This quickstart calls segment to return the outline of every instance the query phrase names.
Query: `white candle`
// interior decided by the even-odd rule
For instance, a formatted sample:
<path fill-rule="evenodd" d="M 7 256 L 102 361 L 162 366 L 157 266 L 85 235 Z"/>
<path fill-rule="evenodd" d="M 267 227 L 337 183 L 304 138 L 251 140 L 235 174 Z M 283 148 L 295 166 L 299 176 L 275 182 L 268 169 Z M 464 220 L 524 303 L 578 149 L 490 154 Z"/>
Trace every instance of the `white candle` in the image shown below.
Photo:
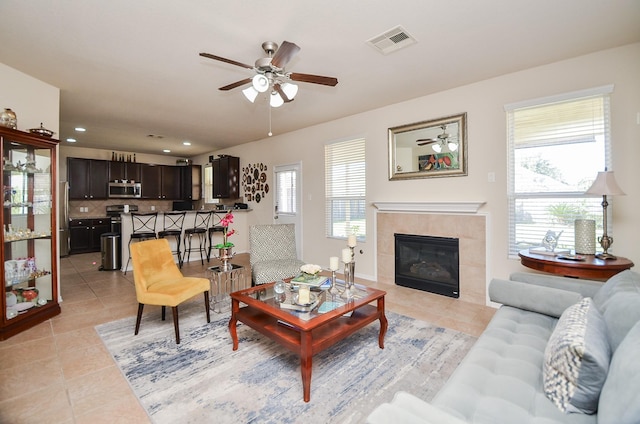
<path fill-rule="evenodd" d="M 347 245 L 350 247 L 355 247 L 357 243 L 357 239 L 355 234 L 352 234 L 348 236 L 348 240 Z"/>
<path fill-rule="evenodd" d="M 299 289 L 298 303 L 302 304 L 303 305 L 310 303 L 310 288 L 305 286 L 300 286 Z"/>
<path fill-rule="evenodd" d="M 339 258 L 337 257 L 330 257 L 329 262 L 329 269 L 332 271 L 334 271 L 338 270 L 339 266 Z"/>
<path fill-rule="evenodd" d="M 351 249 L 349 248 L 345 248 L 343 249 L 342 250 L 342 261 L 345 263 L 350 263 L 352 259 L 351 256 Z"/>

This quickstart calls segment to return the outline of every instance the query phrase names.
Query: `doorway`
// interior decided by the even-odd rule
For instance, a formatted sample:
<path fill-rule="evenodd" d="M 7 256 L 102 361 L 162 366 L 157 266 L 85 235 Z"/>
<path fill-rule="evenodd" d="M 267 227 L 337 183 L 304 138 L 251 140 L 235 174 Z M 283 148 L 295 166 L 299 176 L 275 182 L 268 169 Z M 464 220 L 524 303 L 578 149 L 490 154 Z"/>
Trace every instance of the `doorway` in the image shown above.
<path fill-rule="evenodd" d="M 295 224 L 296 247 L 299 258 L 302 258 L 302 237 L 301 192 L 302 183 L 301 180 L 301 163 L 275 166 L 274 171 L 274 211 L 273 224 Z"/>

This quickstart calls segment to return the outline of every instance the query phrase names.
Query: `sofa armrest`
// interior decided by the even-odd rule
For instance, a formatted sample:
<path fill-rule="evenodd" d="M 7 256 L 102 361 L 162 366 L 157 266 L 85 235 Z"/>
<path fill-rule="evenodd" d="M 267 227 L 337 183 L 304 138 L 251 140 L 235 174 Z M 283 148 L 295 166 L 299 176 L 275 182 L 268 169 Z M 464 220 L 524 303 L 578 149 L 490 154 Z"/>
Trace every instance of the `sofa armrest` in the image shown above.
<path fill-rule="evenodd" d="M 559 317 L 566 308 L 580 301 L 583 297 L 580 293 L 561 289 L 522 282 L 494 279 L 490 282 L 489 289 L 489 294 L 491 301 L 525 310 L 535 312 L 554 317 Z"/>
<path fill-rule="evenodd" d="M 466 424 L 466 422 L 408 393 L 400 391 L 396 393 L 392 402 L 379 405 L 367 418 L 367 423 L 372 424 L 385 424 L 392 423 L 415 424 Z"/>

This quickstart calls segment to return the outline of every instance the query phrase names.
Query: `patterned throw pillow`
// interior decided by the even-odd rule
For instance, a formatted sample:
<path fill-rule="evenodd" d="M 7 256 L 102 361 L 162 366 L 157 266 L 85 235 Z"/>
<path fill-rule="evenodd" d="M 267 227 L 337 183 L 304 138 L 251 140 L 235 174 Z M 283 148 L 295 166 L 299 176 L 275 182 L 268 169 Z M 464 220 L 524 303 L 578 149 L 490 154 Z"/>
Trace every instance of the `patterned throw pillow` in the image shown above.
<path fill-rule="evenodd" d="M 591 298 L 584 298 L 582 301 L 566 309 L 561 316 L 546 346 L 543 369 L 544 388 L 546 396 L 560 409 L 565 412 L 574 412 L 591 414 L 596 412 L 600 393 L 607 376 L 611 355 L 611 350 L 606 334 L 606 325 L 600 313 L 593 304 Z"/>

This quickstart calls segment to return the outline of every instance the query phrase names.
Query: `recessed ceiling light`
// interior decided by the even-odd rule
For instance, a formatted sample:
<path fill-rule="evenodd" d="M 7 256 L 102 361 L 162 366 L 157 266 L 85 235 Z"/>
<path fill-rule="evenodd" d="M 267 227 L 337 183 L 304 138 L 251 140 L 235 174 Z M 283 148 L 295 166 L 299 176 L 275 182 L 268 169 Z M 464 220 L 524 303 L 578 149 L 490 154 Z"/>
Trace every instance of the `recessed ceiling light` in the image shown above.
<path fill-rule="evenodd" d="M 67 138 L 66 141 L 71 143 L 75 143 L 77 140 L 73 138 Z"/>
<path fill-rule="evenodd" d="M 76 126 L 75 131 L 80 132 L 85 132 L 86 130 L 86 129 L 81 127 L 77 127 Z"/>
<path fill-rule="evenodd" d="M 183 145 L 188 146 L 192 145 L 190 144 L 192 143 L 188 141 L 184 141 L 183 144 Z"/>
<path fill-rule="evenodd" d="M 168 149 L 163 149 L 163 152 L 165 153 L 169 153 L 172 151 Z"/>

